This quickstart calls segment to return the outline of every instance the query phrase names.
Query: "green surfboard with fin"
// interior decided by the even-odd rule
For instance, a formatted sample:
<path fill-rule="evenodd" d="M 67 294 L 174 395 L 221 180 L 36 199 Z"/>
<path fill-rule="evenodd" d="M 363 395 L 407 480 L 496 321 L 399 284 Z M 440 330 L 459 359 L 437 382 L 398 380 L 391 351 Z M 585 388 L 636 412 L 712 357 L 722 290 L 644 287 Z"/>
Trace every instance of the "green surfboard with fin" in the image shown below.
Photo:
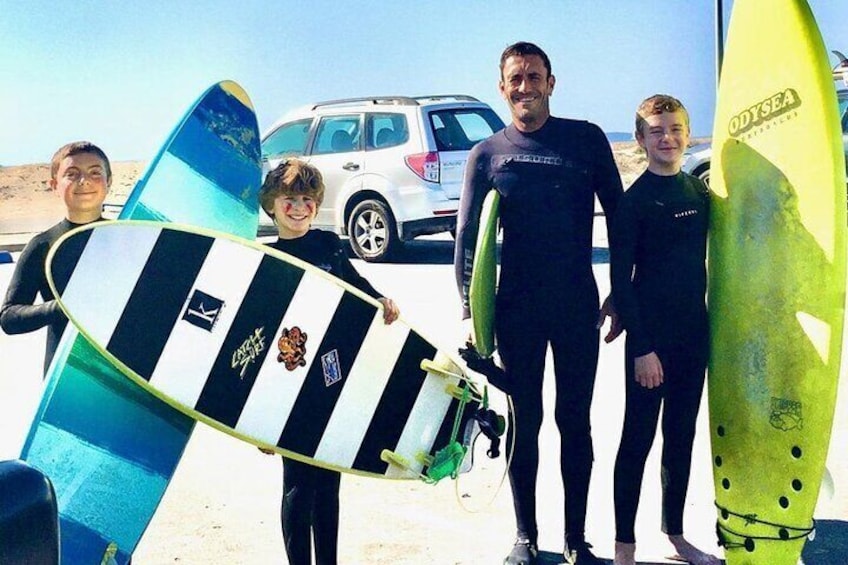
<path fill-rule="evenodd" d="M 835 90 L 824 44 L 809 7 L 804 0 L 735 0 L 731 17 L 717 103 L 712 143 L 714 151 L 709 259 L 709 300 L 711 344 L 708 384 L 713 467 L 719 532 L 728 565 L 795 565 L 814 526 L 813 515 L 823 475 L 835 408 L 842 342 L 846 266 L 845 243 L 846 221 L 845 165 Z"/>
<path fill-rule="evenodd" d="M 485 198 L 481 213 L 478 235 L 475 249 L 469 293 L 469 300 L 475 346 L 478 353 L 484 357 L 490 357 L 496 349 L 494 328 L 495 312 L 495 299 L 497 284 L 497 235 L 499 227 L 499 204 L 500 196 L 496 189 L 492 189 Z"/>

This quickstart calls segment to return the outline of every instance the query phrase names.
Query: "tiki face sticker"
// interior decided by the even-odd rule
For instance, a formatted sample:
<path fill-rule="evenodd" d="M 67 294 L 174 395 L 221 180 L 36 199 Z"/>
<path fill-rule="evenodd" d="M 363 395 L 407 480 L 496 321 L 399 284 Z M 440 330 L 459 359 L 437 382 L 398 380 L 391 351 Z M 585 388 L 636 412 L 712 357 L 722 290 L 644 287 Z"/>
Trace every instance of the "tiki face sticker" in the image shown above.
<path fill-rule="evenodd" d="M 307 334 L 303 332 L 299 327 L 295 326 L 290 329 L 283 328 L 277 343 L 279 352 L 277 357 L 277 361 L 284 364 L 288 371 L 294 371 L 297 367 L 306 365 L 305 355 L 306 351 Z"/>

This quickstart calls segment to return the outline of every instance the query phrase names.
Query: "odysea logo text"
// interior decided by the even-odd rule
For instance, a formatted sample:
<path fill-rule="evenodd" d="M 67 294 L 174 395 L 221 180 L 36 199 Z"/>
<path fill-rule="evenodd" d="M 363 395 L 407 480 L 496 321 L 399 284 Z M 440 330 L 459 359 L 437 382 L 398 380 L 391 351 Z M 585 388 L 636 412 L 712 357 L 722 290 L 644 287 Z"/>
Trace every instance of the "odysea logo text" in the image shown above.
<path fill-rule="evenodd" d="M 783 91 L 776 93 L 744 110 L 731 118 L 729 124 L 729 134 L 734 137 L 738 136 L 759 125 L 775 118 L 800 106 L 801 101 L 796 90 L 788 88 Z"/>

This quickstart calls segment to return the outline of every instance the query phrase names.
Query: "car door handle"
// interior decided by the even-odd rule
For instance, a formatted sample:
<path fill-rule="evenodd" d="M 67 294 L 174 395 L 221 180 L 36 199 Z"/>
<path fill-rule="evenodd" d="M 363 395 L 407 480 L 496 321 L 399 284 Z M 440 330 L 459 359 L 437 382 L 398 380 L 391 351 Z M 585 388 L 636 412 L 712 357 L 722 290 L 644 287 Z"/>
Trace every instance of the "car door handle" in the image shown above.
<path fill-rule="evenodd" d="M 342 166 L 343 169 L 350 171 L 354 171 L 359 169 L 360 167 L 358 163 L 350 162 L 349 162 Z"/>

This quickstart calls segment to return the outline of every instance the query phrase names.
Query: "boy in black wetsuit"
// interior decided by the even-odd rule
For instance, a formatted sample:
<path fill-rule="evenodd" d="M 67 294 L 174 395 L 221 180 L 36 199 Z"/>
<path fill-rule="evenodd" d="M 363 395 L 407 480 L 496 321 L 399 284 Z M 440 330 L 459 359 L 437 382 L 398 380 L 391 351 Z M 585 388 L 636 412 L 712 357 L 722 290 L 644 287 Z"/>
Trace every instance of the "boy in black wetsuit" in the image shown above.
<path fill-rule="evenodd" d="M 259 194 L 262 209 L 274 219 L 279 237 L 271 246 L 312 264 L 351 284 L 382 303 L 384 320 L 388 325 L 397 319 L 399 310 L 392 300 L 381 296 L 352 266 L 338 236 L 330 232 L 309 229 L 325 194 L 322 175 L 315 167 L 293 158 L 282 163 L 267 175 Z M 283 458 L 283 494 L 281 515 L 283 536 L 290 565 L 311 565 L 311 536 L 314 540 L 317 565 L 335 565 L 337 561 L 340 473 L 308 465 L 292 459 Z"/>
<path fill-rule="evenodd" d="M 52 159 L 50 185 L 66 206 L 66 217 L 56 225 L 32 238 L 22 252 L 8 287 L 5 299 L 0 312 L 0 326 L 8 334 L 17 334 L 30 332 L 48 326 L 44 367 L 45 374 L 53 357 L 60 338 L 67 324 L 67 319 L 59 307 L 48 285 L 45 272 L 45 263 L 48 249 L 60 236 L 74 228 L 101 219 L 102 206 L 112 181 L 110 162 L 106 155 L 100 148 L 89 142 L 81 141 L 67 144 L 57 150 Z M 42 303 L 35 304 L 37 295 L 41 295 Z"/>
<path fill-rule="evenodd" d="M 709 329 L 705 302 L 706 280 L 705 258 L 709 208 L 709 191 L 702 181 L 681 171 L 682 154 L 688 145 L 690 128 L 687 111 L 676 98 L 657 94 L 645 100 L 637 109 L 635 137 L 648 156 L 648 168 L 623 195 L 613 220 L 611 243 L 611 280 L 615 304 L 627 335 L 625 351 L 626 373 L 626 407 L 623 431 L 614 471 L 614 493 L 616 524 L 615 565 L 635 565 L 635 541 L 634 526 L 646 458 L 655 437 L 661 403 L 664 407 L 662 425 L 664 442 L 662 456 L 663 528 L 681 559 L 696 565 L 719 565 L 719 559 L 692 546 L 683 536 L 683 512 L 688 484 L 696 420 L 703 390 L 708 352 Z"/>
<path fill-rule="evenodd" d="M 538 436 L 542 421 L 542 389 L 546 354 L 549 343 L 555 359 L 556 400 L 555 419 L 561 435 L 561 469 L 565 490 L 565 555 L 567 562 L 588 565 L 601 563 L 591 552 L 584 533 L 593 451 L 590 429 L 590 411 L 598 358 L 599 336 L 599 296 L 592 269 L 592 228 L 596 195 L 609 218 L 612 214 L 622 193 L 621 180 L 605 135 L 597 125 L 582 121 L 552 117 L 548 105 L 555 81 L 547 55 L 537 45 L 521 42 L 508 47 L 501 56 L 499 88 L 512 113 L 512 124 L 477 144 L 469 155 L 458 217 L 455 265 L 457 282 L 463 302 L 463 318 L 469 318 L 468 289 L 483 198 L 492 187 L 500 193 L 500 217 L 503 233 L 500 276 L 495 309 L 497 345 L 513 400 L 516 421 L 513 456 L 509 474 L 517 526 L 517 541 L 505 561 L 508 565 L 530 565 L 537 555 L 536 488 L 539 454 Z"/>

